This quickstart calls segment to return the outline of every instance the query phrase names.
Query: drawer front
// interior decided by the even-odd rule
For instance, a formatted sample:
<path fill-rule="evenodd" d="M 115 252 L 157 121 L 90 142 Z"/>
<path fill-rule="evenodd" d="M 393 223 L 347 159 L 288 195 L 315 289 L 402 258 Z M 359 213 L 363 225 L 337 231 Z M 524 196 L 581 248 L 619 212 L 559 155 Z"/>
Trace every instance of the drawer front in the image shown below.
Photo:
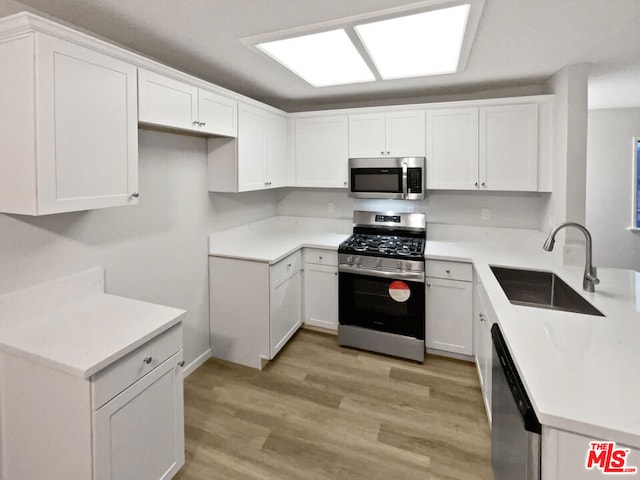
<path fill-rule="evenodd" d="M 303 253 L 304 257 L 304 263 L 310 263 L 322 265 L 334 266 L 338 266 L 338 256 L 337 251 L 331 250 L 320 249 L 312 248 L 305 248 Z"/>
<path fill-rule="evenodd" d="M 425 266 L 426 276 L 431 277 L 456 280 L 467 281 L 471 282 L 473 277 L 473 272 L 472 265 L 469 263 L 446 261 L 434 260 L 426 259 Z"/>
<path fill-rule="evenodd" d="M 271 284 L 280 280 L 288 276 L 292 275 L 301 270 L 302 266 L 302 256 L 299 250 L 294 253 L 286 257 L 275 264 L 270 266 L 270 280 Z"/>
<path fill-rule="evenodd" d="M 91 378 L 92 400 L 92 409 L 96 410 L 144 376 L 153 370 L 177 352 L 182 349 L 182 325 L 178 324 L 147 342 L 99 372 Z"/>

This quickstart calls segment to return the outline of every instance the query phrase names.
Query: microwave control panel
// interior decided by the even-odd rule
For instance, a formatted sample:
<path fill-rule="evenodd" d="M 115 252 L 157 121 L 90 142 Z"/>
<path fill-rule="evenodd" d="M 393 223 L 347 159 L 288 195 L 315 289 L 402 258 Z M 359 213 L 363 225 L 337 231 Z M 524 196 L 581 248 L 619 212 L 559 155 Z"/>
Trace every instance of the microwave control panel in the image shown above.
<path fill-rule="evenodd" d="M 407 193 L 422 193 L 422 168 L 407 168 Z"/>

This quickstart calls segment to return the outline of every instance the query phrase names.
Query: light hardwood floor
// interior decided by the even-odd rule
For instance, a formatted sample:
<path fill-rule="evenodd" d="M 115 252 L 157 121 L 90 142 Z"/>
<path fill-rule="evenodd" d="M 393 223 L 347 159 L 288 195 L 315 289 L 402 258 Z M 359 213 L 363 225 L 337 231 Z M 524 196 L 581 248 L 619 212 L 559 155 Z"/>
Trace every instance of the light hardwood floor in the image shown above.
<path fill-rule="evenodd" d="M 474 364 L 427 355 L 424 365 L 361 351 L 339 347 L 335 336 L 301 330 L 262 372 L 219 360 L 209 360 L 185 380 L 186 463 L 176 480 L 304 480 L 395 480 L 493 480 L 490 458 L 490 435 Z"/>

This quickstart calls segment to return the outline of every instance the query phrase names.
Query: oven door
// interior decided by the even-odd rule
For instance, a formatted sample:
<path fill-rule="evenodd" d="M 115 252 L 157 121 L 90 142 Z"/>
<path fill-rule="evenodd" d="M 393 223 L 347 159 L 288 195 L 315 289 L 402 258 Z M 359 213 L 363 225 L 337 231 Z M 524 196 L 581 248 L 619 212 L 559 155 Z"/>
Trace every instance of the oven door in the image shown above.
<path fill-rule="evenodd" d="M 425 337 L 425 291 L 423 274 L 414 273 L 403 275 L 402 273 L 392 274 L 388 272 L 371 272 L 363 271 L 357 272 L 343 271 L 355 267 L 339 267 L 339 324 L 344 325 L 350 325 L 412 337 L 423 341 Z"/>

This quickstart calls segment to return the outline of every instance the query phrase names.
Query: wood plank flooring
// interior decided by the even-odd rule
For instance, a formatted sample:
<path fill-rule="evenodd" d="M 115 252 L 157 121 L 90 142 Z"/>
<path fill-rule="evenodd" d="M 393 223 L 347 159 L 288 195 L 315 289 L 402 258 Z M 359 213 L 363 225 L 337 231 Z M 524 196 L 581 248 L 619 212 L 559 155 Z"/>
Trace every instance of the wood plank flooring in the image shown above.
<path fill-rule="evenodd" d="M 490 435 L 474 364 L 429 355 L 423 364 L 340 347 L 335 336 L 301 330 L 262 372 L 219 360 L 209 360 L 185 380 L 186 462 L 176 480 L 378 480 L 493 480 L 490 459 Z"/>

